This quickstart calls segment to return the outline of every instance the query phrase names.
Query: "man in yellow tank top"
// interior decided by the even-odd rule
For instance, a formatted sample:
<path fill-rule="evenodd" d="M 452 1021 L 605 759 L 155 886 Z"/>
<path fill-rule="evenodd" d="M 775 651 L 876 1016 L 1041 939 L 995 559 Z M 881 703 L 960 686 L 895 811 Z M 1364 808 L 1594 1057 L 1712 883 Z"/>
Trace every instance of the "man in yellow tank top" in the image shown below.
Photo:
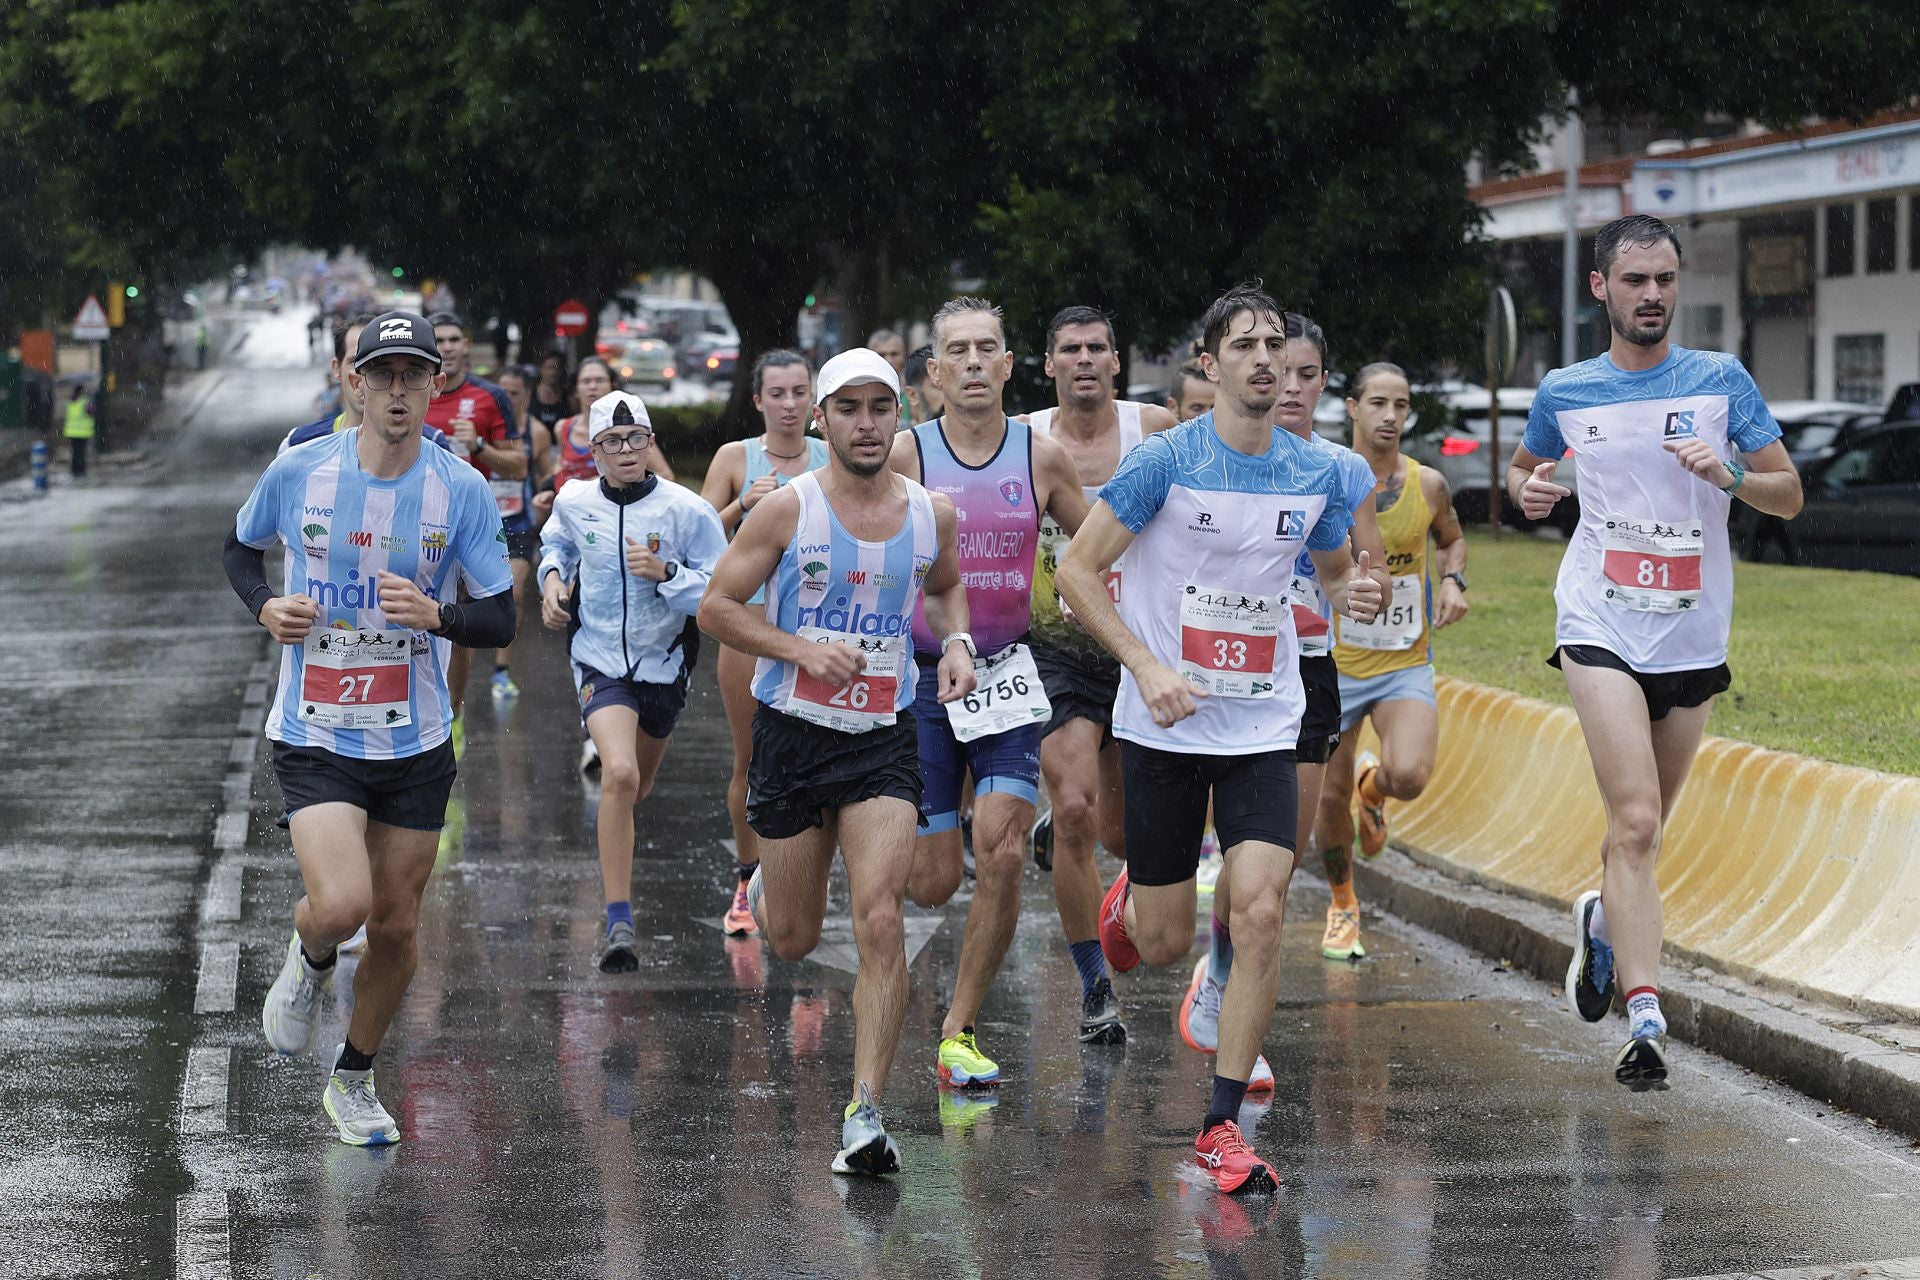
<path fill-rule="evenodd" d="M 1368 625 L 1337 616 L 1334 621 L 1341 710 L 1341 740 L 1327 767 L 1315 831 L 1333 896 L 1323 954 L 1337 960 L 1360 954 L 1350 856 L 1355 830 L 1352 808 L 1357 776 L 1361 856 L 1376 857 L 1387 841 L 1386 801 L 1417 798 L 1429 781 L 1437 746 L 1437 717 L 1430 633 L 1466 616 L 1466 543 L 1443 475 L 1401 454 L 1399 442 L 1410 412 L 1410 386 L 1402 369 L 1376 362 L 1359 370 L 1346 404 L 1352 427 L 1352 448 L 1370 464 L 1378 483 L 1374 496 L 1394 589 L 1388 606 Z M 1357 728 L 1369 717 L 1380 739 L 1381 755 L 1357 754 Z"/>

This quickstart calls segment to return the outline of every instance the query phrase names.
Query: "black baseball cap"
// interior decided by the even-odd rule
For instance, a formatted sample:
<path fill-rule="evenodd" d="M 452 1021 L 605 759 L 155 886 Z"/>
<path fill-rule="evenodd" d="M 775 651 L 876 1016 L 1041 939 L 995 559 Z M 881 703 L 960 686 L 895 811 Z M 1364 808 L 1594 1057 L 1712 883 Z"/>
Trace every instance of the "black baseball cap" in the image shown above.
<path fill-rule="evenodd" d="M 413 312 L 394 310 L 376 316 L 361 330 L 351 366 L 356 370 L 380 356 L 396 354 L 413 355 L 428 361 L 437 369 L 443 365 L 435 340 L 433 327 L 425 317 Z"/>

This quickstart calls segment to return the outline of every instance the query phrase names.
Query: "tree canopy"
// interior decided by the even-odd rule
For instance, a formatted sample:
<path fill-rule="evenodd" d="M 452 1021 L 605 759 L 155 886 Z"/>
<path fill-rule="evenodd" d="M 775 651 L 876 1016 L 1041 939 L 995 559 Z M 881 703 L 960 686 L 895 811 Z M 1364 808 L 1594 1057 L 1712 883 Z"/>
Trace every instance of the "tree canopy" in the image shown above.
<path fill-rule="evenodd" d="M 532 326 L 564 295 L 599 303 L 638 269 L 685 266 L 714 280 L 743 334 L 742 360 L 787 341 L 806 294 L 837 285 L 858 328 L 933 300 L 955 273 L 980 275 L 1027 345 L 1056 306 L 1080 301 L 1112 309 L 1129 340 L 1176 343 L 1219 287 L 1251 275 L 1320 320 L 1349 357 L 1390 354 L 1421 368 L 1470 352 L 1488 262 L 1463 177 L 1468 160 L 1514 166 L 1572 85 L 1595 112 L 1691 121 L 1714 111 L 1776 123 L 1867 112 L 1912 101 L 1920 80 L 1920 28 L 1899 3 L 1750 5 L 1714 0 L 1640 9 L 1575 0 L 1264 0 L 1200 8 L 1161 0 L 915 5 L 872 0 L 652 0 L 613 10 L 593 0 L 366 1 L 321 9 L 231 0 L 21 0 L 0 22 L 0 215 L 20 233 L 0 239 L 5 318 L 30 317 L 77 272 L 136 271 L 163 278 L 276 241 L 369 247 L 415 271 L 454 279 L 474 304 Z"/>

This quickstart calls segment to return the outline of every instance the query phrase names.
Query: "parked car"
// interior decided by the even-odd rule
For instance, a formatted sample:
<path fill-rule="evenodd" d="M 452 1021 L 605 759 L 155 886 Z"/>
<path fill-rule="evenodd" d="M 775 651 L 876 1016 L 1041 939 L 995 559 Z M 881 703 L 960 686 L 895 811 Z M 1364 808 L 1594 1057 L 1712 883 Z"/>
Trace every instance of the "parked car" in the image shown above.
<path fill-rule="evenodd" d="M 722 349 L 733 350 L 733 360 L 737 362 L 739 338 L 735 332 L 710 330 L 695 334 L 676 346 L 680 369 L 686 374 L 703 377 L 710 382 L 721 376 L 731 377 L 732 367 L 729 363 L 725 374 L 718 373 L 718 364 L 709 365 L 709 359 Z"/>
<path fill-rule="evenodd" d="M 1883 420 L 1881 415 L 1860 404 L 1840 401 L 1777 401 L 1768 407 L 1782 431 L 1782 441 L 1797 467 L 1837 452 L 1863 429 L 1878 425 Z"/>
<path fill-rule="evenodd" d="M 1866 429 L 1841 450 L 1801 467 L 1804 507 L 1796 518 L 1787 522 L 1736 502 L 1731 525 L 1734 544 L 1746 559 L 1886 572 L 1920 576 L 1920 421 Z"/>
<path fill-rule="evenodd" d="M 1426 465 L 1435 466 L 1447 480 L 1458 516 L 1469 525 L 1484 525 L 1488 519 L 1490 490 L 1496 469 L 1487 392 L 1484 388 L 1466 387 L 1445 391 L 1440 397 L 1447 410 L 1448 420 L 1439 431 L 1406 439 L 1405 451 Z M 1531 388 L 1503 388 L 1500 393 L 1499 436 L 1496 465 L 1503 482 L 1506 462 L 1522 440 L 1535 393 Z M 1575 493 L 1557 504 L 1548 523 L 1570 534 L 1580 517 L 1574 461 L 1570 453 L 1560 460 L 1552 478 Z M 1502 523 L 1524 528 L 1527 522 L 1502 492 Z"/>
<path fill-rule="evenodd" d="M 649 337 L 627 342 L 621 350 L 615 369 L 622 382 L 628 384 L 651 384 L 670 389 L 677 375 L 674 349 L 662 339 Z"/>
<path fill-rule="evenodd" d="M 739 353 L 737 345 L 725 345 L 712 348 L 702 363 L 702 373 L 710 385 L 731 381 L 736 371 Z"/>

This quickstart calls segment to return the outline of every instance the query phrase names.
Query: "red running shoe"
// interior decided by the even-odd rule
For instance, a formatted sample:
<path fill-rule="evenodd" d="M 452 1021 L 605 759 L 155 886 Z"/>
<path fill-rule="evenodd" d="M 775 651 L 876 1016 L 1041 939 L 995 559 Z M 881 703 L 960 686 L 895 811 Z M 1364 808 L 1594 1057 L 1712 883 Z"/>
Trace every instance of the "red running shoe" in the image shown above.
<path fill-rule="evenodd" d="M 1098 935 L 1105 958 L 1110 968 L 1116 972 L 1128 972 L 1138 966 L 1141 960 L 1140 954 L 1128 936 L 1124 920 L 1124 912 L 1129 882 L 1128 872 L 1124 867 L 1103 899 L 1098 925 Z"/>
<path fill-rule="evenodd" d="M 1274 1194 L 1280 1187 L 1273 1167 L 1258 1157 L 1246 1143 L 1237 1124 L 1231 1121 L 1223 1121 L 1198 1136 L 1195 1145 L 1197 1163 L 1212 1178 L 1218 1190 L 1228 1194 Z"/>

